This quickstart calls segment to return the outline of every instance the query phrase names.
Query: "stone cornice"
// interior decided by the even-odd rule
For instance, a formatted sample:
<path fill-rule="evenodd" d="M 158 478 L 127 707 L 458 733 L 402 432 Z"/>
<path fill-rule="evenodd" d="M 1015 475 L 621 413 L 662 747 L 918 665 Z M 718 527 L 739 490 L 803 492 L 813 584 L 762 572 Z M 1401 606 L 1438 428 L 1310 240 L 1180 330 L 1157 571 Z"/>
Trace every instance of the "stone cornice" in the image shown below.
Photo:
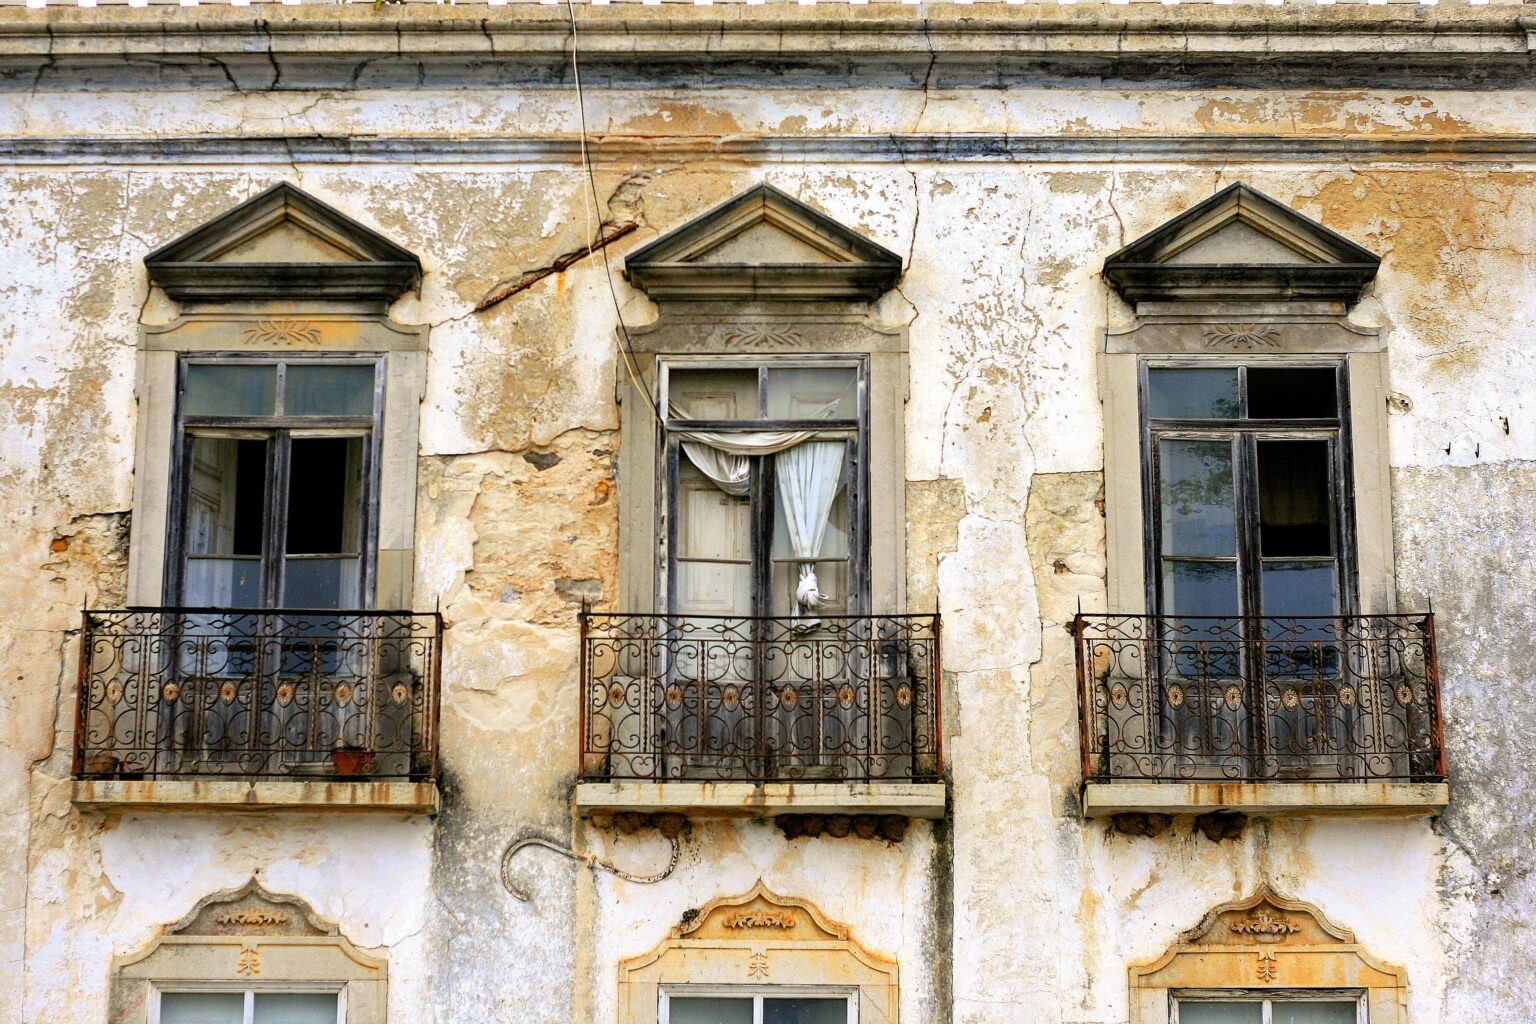
<path fill-rule="evenodd" d="M 719 136 L 595 136 L 587 148 L 596 163 L 620 166 L 664 166 L 721 160 L 740 161 L 883 163 L 924 162 L 1211 163 L 1226 166 L 1248 161 L 1354 164 L 1360 163 L 1525 166 L 1536 162 L 1536 135 L 1503 136 L 1491 135 L 1409 138 L 1208 134 L 1196 135 L 1016 135 L 994 133 L 910 133 L 869 135 Z M 0 162 L 19 165 L 179 164 L 198 165 L 417 163 L 421 164 L 467 164 L 579 163 L 581 142 L 566 136 L 478 136 L 186 135 L 164 134 L 151 136 L 0 137 Z"/>
<path fill-rule="evenodd" d="M 1530 85 L 1535 22 L 1517 7 L 1289 6 L 1282 7 L 1045 5 L 804 7 L 779 5 L 699 7 L 578 6 L 582 60 L 589 83 L 714 83 L 771 79 L 780 86 L 854 80 L 868 84 L 955 86 L 1055 80 L 1253 85 L 1423 86 Z M 24 87 L 206 85 L 227 88 L 334 88 L 428 84 L 538 85 L 565 82 L 571 37 L 563 5 L 478 8 L 409 5 L 305 7 L 0 8 L 0 81 Z"/>

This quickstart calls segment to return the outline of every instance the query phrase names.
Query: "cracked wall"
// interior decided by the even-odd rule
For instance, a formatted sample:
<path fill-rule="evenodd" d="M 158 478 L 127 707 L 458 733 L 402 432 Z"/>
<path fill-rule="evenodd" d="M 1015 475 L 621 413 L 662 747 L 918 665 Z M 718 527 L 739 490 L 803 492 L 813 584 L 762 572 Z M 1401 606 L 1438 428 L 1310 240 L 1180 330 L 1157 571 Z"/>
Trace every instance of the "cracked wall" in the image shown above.
<path fill-rule="evenodd" d="M 1523 133 L 1536 99 L 1524 92 L 1422 94 L 1187 89 L 781 90 L 590 91 L 588 117 L 608 138 L 680 143 L 777 134 L 819 137 L 926 131 L 1187 137 L 1214 130 L 1305 139 L 1341 131 L 1444 142 L 1418 165 L 1190 161 L 1169 150 L 1116 163 L 802 159 L 750 164 L 695 149 L 599 166 L 591 215 L 579 170 L 526 157 L 464 168 L 400 158 L 339 166 L 277 162 L 240 169 L 163 163 L 9 168 L 0 173 L 0 242 L 10 274 L 0 332 L 0 506 L 5 509 L 0 742 L 0 990 L 0 1022 L 102 1019 L 109 957 L 140 945 L 206 894 L 250 878 L 307 900 L 360 946 L 389 955 L 394 1024 L 476 1017 L 534 1023 L 613 1019 L 615 963 L 651 947 L 688 909 L 756 882 L 814 901 L 871 949 L 901 961 L 904 1021 L 1111 1023 L 1125 1020 L 1125 964 L 1157 955 L 1209 907 L 1268 880 L 1355 931 L 1374 955 L 1407 967 L 1413 1020 L 1529 1021 L 1536 1008 L 1515 956 L 1532 903 L 1530 761 L 1520 727 L 1536 665 L 1518 642 L 1529 620 L 1536 420 L 1531 416 L 1535 169 L 1458 163 L 1448 155 L 1459 132 Z M 638 887 L 533 851 L 513 868 L 535 900 L 513 902 L 495 876 L 504 845 L 524 833 L 550 834 L 637 872 L 665 863 L 664 841 L 574 822 L 576 609 L 616 599 L 618 501 L 613 300 L 598 256 L 543 277 L 480 314 L 477 302 L 584 247 L 605 224 L 638 226 L 608 249 L 612 260 L 765 178 L 911 260 L 907 274 L 874 316 L 909 327 L 907 591 L 913 611 L 942 610 L 953 821 L 913 827 L 901 844 L 785 837 L 761 822 L 695 824 L 666 883 Z M 1274 821 L 1214 843 L 1181 818 L 1159 837 L 1126 836 L 1078 819 L 1074 677 L 1064 621 L 1104 600 L 1101 438 L 1095 360 L 1101 329 L 1127 318 L 1096 273 L 1107 253 L 1239 178 L 1382 254 L 1382 270 L 1354 317 L 1386 332 L 1394 400 L 1390 431 L 1400 604 L 1438 611 L 1454 801 L 1442 821 Z M 418 493 L 416 607 L 441 607 L 448 624 L 443 708 L 444 812 L 435 822 L 343 817 L 79 814 L 68 805 L 70 714 L 79 608 L 122 601 L 133 467 L 135 331 L 174 312 L 145 288 L 142 254 L 279 179 L 291 180 L 420 254 L 424 281 L 391 315 L 432 328 Z M 320 94 L 158 92 L 147 111 L 121 93 L 40 92 L 0 96 L 0 131 L 43 139 L 105 132 L 400 132 L 569 138 L 575 118 L 565 91 L 424 89 Z M 618 300 L 637 323 L 649 307 L 616 277 Z"/>

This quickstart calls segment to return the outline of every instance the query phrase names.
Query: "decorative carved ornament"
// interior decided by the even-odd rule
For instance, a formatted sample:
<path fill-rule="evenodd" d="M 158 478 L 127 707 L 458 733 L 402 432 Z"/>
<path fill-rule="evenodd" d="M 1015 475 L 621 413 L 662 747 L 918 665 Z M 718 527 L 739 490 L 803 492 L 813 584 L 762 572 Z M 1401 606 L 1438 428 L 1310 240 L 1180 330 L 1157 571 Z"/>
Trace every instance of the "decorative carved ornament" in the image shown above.
<path fill-rule="evenodd" d="M 1158 959 L 1129 968 L 1132 1013 L 1131 1024 L 1166 1024 L 1168 991 L 1178 989 L 1211 990 L 1276 986 L 1300 988 L 1365 988 L 1371 996 L 1372 1024 L 1407 1024 L 1399 1014 L 1402 1003 L 1398 996 L 1407 984 L 1403 970 L 1374 960 L 1356 941 L 1352 933 L 1330 922 L 1315 906 L 1281 896 L 1265 886 L 1251 897 L 1217 906 Z"/>
<path fill-rule="evenodd" d="M 242 331 L 246 340 L 257 345 L 286 344 L 303 344 L 318 345 L 322 339 L 321 331 L 309 321 L 263 320 Z"/>
<path fill-rule="evenodd" d="M 897 1016 L 897 964 L 871 953 L 854 941 L 846 927 L 827 918 L 808 901 L 777 895 L 760 882 L 744 895 L 716 899 L 698 909 L 685 911 L 668 937 L 648 953 L 621 962 L 619 970 L 619 1024 L 656 1024 L 658 993 L 663 985 L 745 985 L 792 978 L 796 985 L 857 986 L 862 1006 L 873 1012 L 872 1018 L 895 1024 Z"/>
<path fill-rule="evenodd" d="M 793 929 L 796 923 L 793 915 L 787 911 L 756 910 L 735 912 L 725 916 L 722 921 L 724 927 L 730 929 Z"/>
<path fill-rule="evenodd" d="M 803 333 L 796 328 L 754 325 L 739 328 L 725 335 L 724 343 L 728 346 L 750 349 L 770 349 L 803 346 L 805 339 Z"/>
<path fill-rule="evenodd" d="M 1246 351 L 1261 348 L 1278 348 L 1280 333 L 1278 327 L 1272 324 L 1214 324 L 1204 329 L 1205 348 L 1227 348 Z"/>
<path fill-rule="evenodd" d="M 219 924 L 241 926 L 269 926 L 286 924 L 289 920 L 288 914 L 279 910 L 243 909 L 219 914 L 215 919 Z"/>

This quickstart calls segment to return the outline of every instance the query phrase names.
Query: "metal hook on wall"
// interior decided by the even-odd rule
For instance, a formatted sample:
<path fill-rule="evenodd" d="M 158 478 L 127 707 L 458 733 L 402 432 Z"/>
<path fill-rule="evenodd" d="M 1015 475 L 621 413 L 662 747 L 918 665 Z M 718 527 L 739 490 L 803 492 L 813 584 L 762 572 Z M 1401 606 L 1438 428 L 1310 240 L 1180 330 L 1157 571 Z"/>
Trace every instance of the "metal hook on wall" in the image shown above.
<path fill-rule="evenodd" d="M 525 848 L 538 847 L 583 864 L 593 871 L 603 871 L 623 880 L 638 884 L 653 884 L 666 879 L 675 870 L 680 858 L 680 845 L 677 836 L 668 837 L 672 850 L 667 866 L 661 872 L 647 876 L 633 874 L 601 861 L 594 855 L 580 853 L 553 840 L 538 836 L 528 836 L 513 842 L 504 851 L 501 861 L 501 882 L 513 897 L 522 902 L 530 902 L 530 894 L 511 880 L 509 869 L 513 857 Z"/>

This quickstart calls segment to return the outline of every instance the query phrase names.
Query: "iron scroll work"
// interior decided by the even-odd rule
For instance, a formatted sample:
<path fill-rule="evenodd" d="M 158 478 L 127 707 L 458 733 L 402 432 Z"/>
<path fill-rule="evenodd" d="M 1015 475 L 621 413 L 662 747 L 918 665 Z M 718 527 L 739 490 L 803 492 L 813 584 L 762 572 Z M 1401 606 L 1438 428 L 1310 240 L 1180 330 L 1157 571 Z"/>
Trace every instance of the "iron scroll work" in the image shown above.
<path fill-rule="evenodd" d="M 581 613 L 582 776 L 589 779 L 668 781 L 926 781 L 940 777 L 939 626 L 938 615 L 781 617 L 725 617 Z"/>
<path fill-rule="evenodd" d="M 438 614 L 386 611 L 175 609 L 87 610 L 81 654 L 74 771 L 77 777 L 129 779 L 200 776 L 407 779 L 423 782 L 436 778 L 441 626 Z"/>
<path fill-rule="evenodd" d="M 1074 621 L 1084 781 L 1438 781 L 1445 776 L 1433 616 L 1428 614 L 1281 618 L 1209 618 L 1079 614 Z"/>

